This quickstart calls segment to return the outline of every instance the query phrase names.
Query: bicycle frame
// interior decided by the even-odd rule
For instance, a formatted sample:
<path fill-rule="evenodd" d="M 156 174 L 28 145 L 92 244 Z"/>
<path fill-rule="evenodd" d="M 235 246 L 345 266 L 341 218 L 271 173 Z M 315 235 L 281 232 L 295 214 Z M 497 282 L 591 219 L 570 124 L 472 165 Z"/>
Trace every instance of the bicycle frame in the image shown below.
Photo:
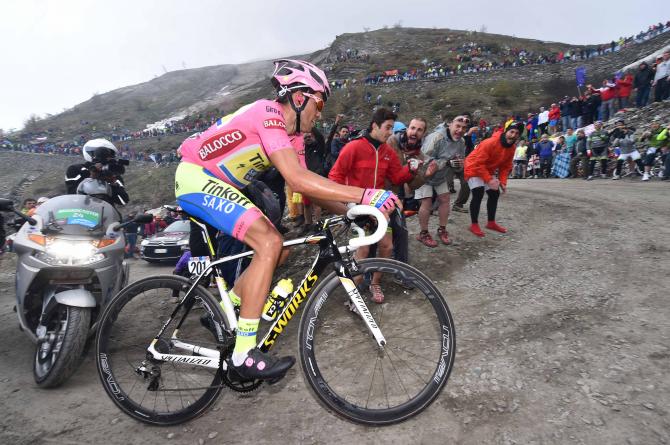
<path fill-rule="evenodd" d="M 342 259 L 342 253 L 350 254 L 353 250 L 350 246 L 338 247 L 329 227 L 347 222 L 344 217 L 339 216 L 324 220 L 321 230 L 313 235 L 284 242 L 282 246 L 287 247 L 304 244 L 319 244 L 320 250 L 308 272 L 293 293 L 287 300 L 265 335 L 256 346 L 264 352 L 271 349 L 301 305 L 307 298 L 328 265 L 333 264 L 338 277 L 380 348 L 383 348 L 386 343 L 385 339 L 363 299 L 354 282 L 349 266 L 356 272 L 356 264 Z M 182 363 L 207 367 L 227 369 L 220 350 L 196 346 L 180 341 L 177 336 L 179 330 L 196 300 L 191 295 L 197 284 L 214 271 L 217 286 L 221 296 L 221 305 L 228 324 L 229 332 L 232 333 L 237 328 L 237 320 L 234 307 L 228 293 L 227 285 L 216 267 L 220 264 L 253 255 L 253 250 L 213 261 L 195 280 L 164 325 L 149 346 L 148 351 L 154 359 L 176 363 Z M 178 312 L 185 304 L 186 308 L 170 339 L 175 347 L 192 352 L 199 356 L 189 355 L 167 354 L 156 351 L 155 345 L 163 334 Z M 201 227 L 213 259 L 215 256 L 214 249 L 204 224 L 189 218 Z M 222 332 L 217 332 L 219 342 L 223 341 Z M 354 224 L 352 225 L 360 235 L 363 231 Z"/>

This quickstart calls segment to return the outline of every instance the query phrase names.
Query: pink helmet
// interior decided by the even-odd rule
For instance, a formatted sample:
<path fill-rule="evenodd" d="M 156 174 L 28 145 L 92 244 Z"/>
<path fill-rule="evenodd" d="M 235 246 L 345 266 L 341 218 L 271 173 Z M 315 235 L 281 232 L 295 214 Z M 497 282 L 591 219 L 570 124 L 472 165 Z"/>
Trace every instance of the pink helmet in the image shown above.
<path fill-rule="evenodd" d="M 325 102 L 330 94 L 330 90 L 329 83 L 326 76 L 323 71 L 314 65 L 306 61 L 286 59 L 274 61 L 275 67 L 271 80 L 280 98 L 290 91 L 308 88 L 315 92 L 321 92 Z"/>

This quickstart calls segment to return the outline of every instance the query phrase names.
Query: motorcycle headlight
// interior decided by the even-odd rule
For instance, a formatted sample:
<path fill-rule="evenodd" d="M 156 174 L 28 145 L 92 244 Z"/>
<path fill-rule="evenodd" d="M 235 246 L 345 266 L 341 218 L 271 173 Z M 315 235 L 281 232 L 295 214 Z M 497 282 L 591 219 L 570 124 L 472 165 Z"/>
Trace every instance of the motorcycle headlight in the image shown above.
<path fill-rule="evenodd" d="M 101 261 L 105 258 L 105 254 L 97 252 L 98 248 L 98 241 L 72 241 L 56 239 L 47 244 L 45 251 L 39 252 L 35 255 L 36 258 L 51 265 L 82 265 L 89 264 Z"/>

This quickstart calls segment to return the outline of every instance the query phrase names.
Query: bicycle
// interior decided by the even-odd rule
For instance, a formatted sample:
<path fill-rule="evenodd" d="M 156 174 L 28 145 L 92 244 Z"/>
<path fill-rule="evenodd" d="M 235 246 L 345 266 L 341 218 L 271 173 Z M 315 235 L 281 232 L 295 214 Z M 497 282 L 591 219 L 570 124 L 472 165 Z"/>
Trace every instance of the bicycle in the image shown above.
<path fill-rule="evenodd" d="M 319 401 L 328 409 L 353 422 L 371 425 L 386 425 L 402 421 L 421 412 L 435 400 L 447 382 L 453 366 L 455 351 L 455 328 L 447 303 L 431 280 L 414 267 L 389 259 L 376 258 L 355 261 L 351 255 L 357 247 L 377 243 L 386 232 L 387 221 L 378 209 L 368 206 L 355 206 L 345 215 L 324 219 L 317 230 L 306 237 L 284 242 L 284 247 L 304 244 L 318 246 L 319 250 L 307 274 L 281 308 L 256 347 L 266 351 L 271 349 L 301 305 L 305 304 L 298 331 L 299 359 L 305 379 Z M 123 412 L 140 421 L 155 425 L 173 425 L 188 421 L 204 413 L 226 387 L 241 393 L 258 389 L 262 381 L 235 381 L 228 378 L 226 359 L 233 351 L 237 321 L 236 310 L 228 296 L 227 285 L 218 272 L 216 265 L 255 254 L 250 251 L 214 260 L 193 280 L 173 275 L 162 275 L 145 278 L 126 287 L 109 303 L 102 316 L 96 340 L 97 370 L 106 393 Z M 386 296 L 386 303 L 368 305 L 362 294 L 366 279 L 373 273 L 381 273 Z M 358 233 L 346 245 L 338 246 L 332 230 L 338 227 Z M 356 218 L 372 216 L 377 222 L 377 229 L 369 236 L 356 224 Z M 201 283 L 213 275 L 220 295 L 219 302 Z M 412 291 L 394 283 L 392 277 L 413 286 Z M 335 270 L 327 274 L 326 267 L 332 264 Z"/>

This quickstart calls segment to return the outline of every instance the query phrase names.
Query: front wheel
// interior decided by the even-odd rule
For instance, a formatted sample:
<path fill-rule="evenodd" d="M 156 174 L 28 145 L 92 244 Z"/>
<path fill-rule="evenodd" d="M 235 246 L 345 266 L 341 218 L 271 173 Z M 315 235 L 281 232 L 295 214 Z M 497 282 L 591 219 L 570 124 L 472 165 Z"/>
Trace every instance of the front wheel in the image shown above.
<path fill-rule="evenodd" d="M 353 278 L 371 314 L 386 340 L 386 345 L 380 347 L 357 311 L 350 311 L 349 297 L 336 274 L 331 272 L 316 289 L 308 301 L 300 322 L 299 345 L 301 363 L 306 380 L 318 398 L 327 408 L 354 422 L 371 425 L 385 425 L 400 422 L 419 413 L 435 400 L 445 385 L 452 369 L 455 355 L 455 332 L 453 320 L 444 298 L 429 278 L 413 267 L 395 260 L 374 258 L 361 260 Z M 372 302 L 369 287 L 371 283 L 379 283 L 385 300 L 380 304 Z"/>
<path fill-rule="evenodd" d="M 90 324 L 91 309 L 71 306 L 60 305 L 49 323 L 44 339 L 37 344 L 33 370 L 35 381 L 39 387 L 50 388 L 59 386 L 74 373 L 82 361 Z"/>

